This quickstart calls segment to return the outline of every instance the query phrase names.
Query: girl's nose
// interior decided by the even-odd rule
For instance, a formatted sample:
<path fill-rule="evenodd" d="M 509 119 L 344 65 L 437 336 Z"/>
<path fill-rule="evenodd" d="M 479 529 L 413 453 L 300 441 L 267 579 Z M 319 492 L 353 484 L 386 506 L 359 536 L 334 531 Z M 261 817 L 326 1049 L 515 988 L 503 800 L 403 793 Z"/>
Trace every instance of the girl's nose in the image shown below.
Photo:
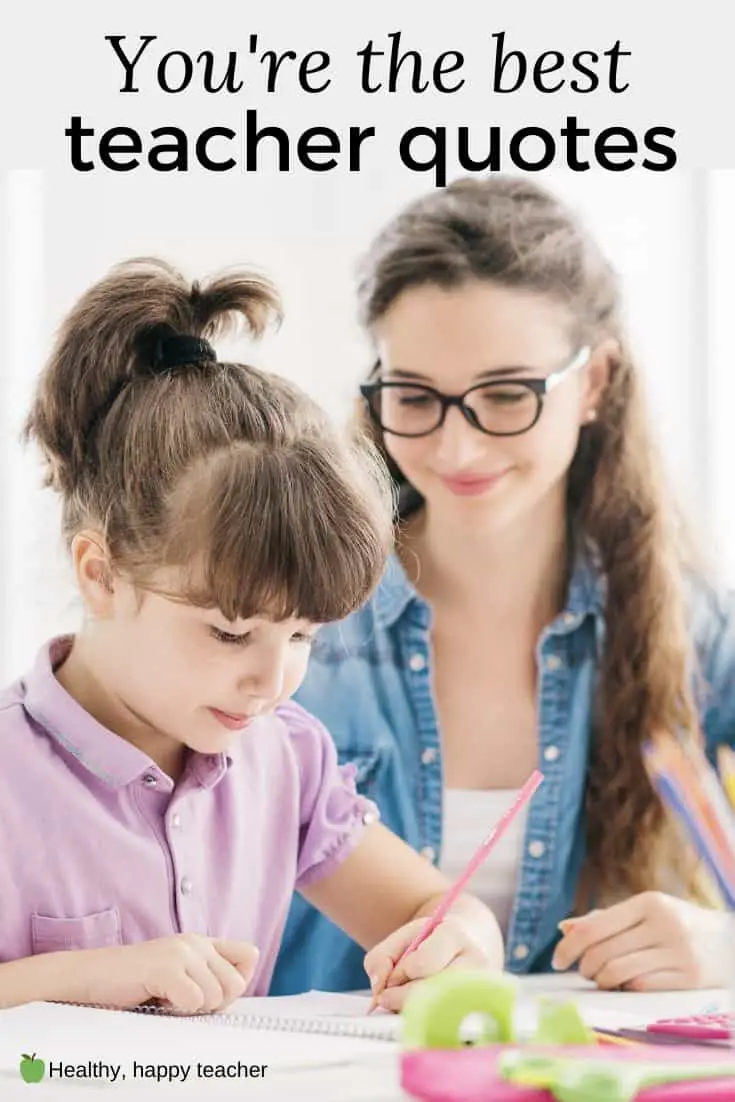
<path fill-rule="evenodd" d="M 262 700 L 264 705 L 279 699 L 283 692 L 286 672 L 286 656 L 280 650 L 276 653 L 270 650 L 259 656 L 249 655 L 242 678 L 242 686 L 249 695 Z"/>

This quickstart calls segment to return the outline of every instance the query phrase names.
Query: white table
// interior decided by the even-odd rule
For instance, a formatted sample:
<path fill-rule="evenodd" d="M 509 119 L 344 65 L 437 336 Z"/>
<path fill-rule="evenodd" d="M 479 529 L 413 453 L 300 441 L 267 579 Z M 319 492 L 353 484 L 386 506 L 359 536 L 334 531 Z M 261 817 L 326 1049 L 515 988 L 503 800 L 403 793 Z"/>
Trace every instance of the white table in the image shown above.
<path fill-rule="evenodd" d="M 310 1058 L 335 1059 L 334 1039 L 290 1034 L 239 1035 L 237 1029 L 159 1019 L 153 1021 L 142 1016 L 83 1011 L 84 1019 L 70 1015 L 67 1023 L 61 1022 L 54 1008 L 38 1004 L 0 1013 L 0 1097 L 3 1102 L 27 1102 L 32 1097 L 118 1102 L 166 1102 L 170 1099 L 207 1097 L 208 1102 L 236 1097 L 264 1102 L 381 1102 L 403 1102 L 397 1075 L 397 1047 L 387 1042 L 340 1040 L 341 1065 L 269 1071 L 264 1080 L 191 1080 L 181 1085 L 128 1081 L 115 1083 L 45 1079 L 34 1096 L 18 1076 L 20 1054 L 35 1051 L 48 1060 L 50 1056 L 72 1062 L 100 1059 L 104 1055 L 121 1063 L 192 1063 L 199 1061 L 230 1063 L 240 1060 L 268 1063 L 297 1042 Z M 538 995 L 573 996 L 587 1019 L 599 1025 L 635 1025 L 634 1016 L 641 1021 L 699 1012 L 707 1006 L 730 1009 L 729 998 L 725 991 L 674 992 L 646 994 L 600 992 L 574 975 L 529 976 L 520 981 L 518 1019 L 527 1019 Z M 243 1051 L 243 1036 L 253 1050 Z"/>

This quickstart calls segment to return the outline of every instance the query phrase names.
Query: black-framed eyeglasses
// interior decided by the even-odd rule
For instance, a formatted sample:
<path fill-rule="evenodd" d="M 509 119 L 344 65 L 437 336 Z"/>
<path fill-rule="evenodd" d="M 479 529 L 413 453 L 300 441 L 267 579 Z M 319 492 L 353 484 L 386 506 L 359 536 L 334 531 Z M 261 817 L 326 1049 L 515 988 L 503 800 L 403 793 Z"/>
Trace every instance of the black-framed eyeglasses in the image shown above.
<path fill-rule="evenodd" d="M 456 405 L 471 426 L 491 436 L 515 436 L 529 431 L 538 421 L 542 411 L 544 397 L 588 363 L 591 349 L 585 346 L 563 367 L 544 378 L 499 379 L 476 384 L 460 395 L 447 395 L 428 385 L 389 380 L 363 384 L 360 389 L 372 420 L 384 433 L 404 437 L 421 437 L 431 434 L 443 425 L 449 408 Z"/>

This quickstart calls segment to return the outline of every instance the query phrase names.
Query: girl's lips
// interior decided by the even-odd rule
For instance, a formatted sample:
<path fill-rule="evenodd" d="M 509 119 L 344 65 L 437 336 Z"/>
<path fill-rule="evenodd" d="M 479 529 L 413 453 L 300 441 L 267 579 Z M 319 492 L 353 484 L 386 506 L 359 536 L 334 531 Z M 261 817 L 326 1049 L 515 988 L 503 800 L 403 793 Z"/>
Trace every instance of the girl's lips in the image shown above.
<path fill-rule="evenodd" d="M 245 728 L 252 722 L 252 717 L 245 715 L 238 715 L 225 712 L 211 706 L 209 709 L 213 716 L 225 727 L 230 730 L 240 730 Z"/>
<path fill-rule="evenodd" d="M 494 486 L 508 473 L 508 469 L 493 475 L 474 475 L 440 476 L 441 482 L 453 493 L 460 496 L 474 496 L 482 494 Z"/>

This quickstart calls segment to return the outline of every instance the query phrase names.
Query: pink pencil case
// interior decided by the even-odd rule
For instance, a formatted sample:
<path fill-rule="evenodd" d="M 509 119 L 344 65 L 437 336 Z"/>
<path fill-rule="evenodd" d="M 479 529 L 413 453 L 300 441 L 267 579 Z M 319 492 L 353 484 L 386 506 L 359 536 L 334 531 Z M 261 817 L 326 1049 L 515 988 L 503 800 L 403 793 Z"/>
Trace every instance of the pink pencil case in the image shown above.
<path fill-rule="evenodd" d="M 473 1047 L 458 1049 L 427 1049 L 402 1053 L 401 1059 L 401 1087 L 409 1096 L 422 1102 L 556 1102 L 551 1092 L 542 1088 L 516 1085 L 501 1078 L 496 1067 L 497 1057 L 508 1049 L 508 1045 Z M 729 1077 L 674 1083 L 641 1089 L 634 1102 L 735 1102 L 735 1078 Z M 732 1067 L 732 1058 L 715 1052 L 684 1046 L 662 1052 L 661 1048 L 641 1045 L 616 1049 L 615 1060 L 634 1060 L 655 1063 L 701 1063 L 711 1066 L 721 1062 Z M 610 1058 L 609 1050 L 605 1046 L 603 1051 L 589 1048 L 567 1049 L 564 1055 L 577 1056 L 585 1060 Z"/>

